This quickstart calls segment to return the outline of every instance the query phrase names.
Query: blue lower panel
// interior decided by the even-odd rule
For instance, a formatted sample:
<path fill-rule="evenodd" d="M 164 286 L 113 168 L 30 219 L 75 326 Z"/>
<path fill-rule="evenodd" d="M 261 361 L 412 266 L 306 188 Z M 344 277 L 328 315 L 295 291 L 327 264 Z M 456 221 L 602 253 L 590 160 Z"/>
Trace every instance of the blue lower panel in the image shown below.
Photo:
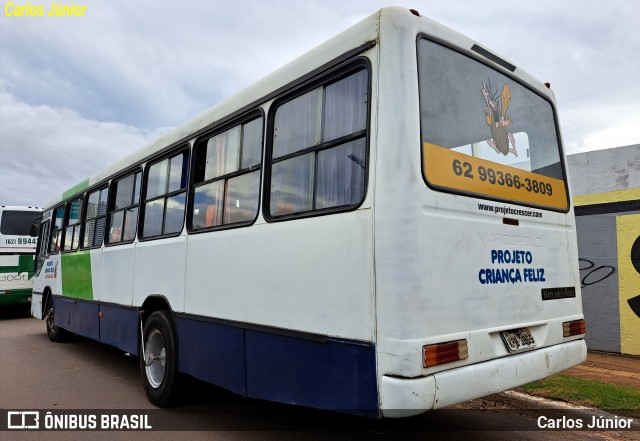
<path fill-rule="evenodd" d="M 375 364 L 375 351 L 373 345 L 366 346 L 346 341 L 329 340 L 321 342 L 246 330 L 247 396 L 312 407 L 373 416 L 377 415 L 378 403 Z"/>
<path fill-rule="evenodd" d="M 374 346 L 346 340 L 320 340 L 304 338 L 303 334 L 283 335 L 187 318 L 177 316 L 175 320 L 178 343 L 180 371 L 242 395 L 285 403 L 371 416 L 378 415 L 378 397 Z M 55 324 L 71 331 L 112 345 L 133 354 L 138 354 L 139 318 L 136 310 L 54 296 Z"/>
<path fill-rule="evenodd" d="M 64 298 L 53 296 L 54 314 L 54 324 L 75 333 L 94 339 L 98 340 L 100 336 L 100 329 L 98 313 L 100 307 L 95 303 L 84 302 L 79 300 Z"/>
<path fill-rule="evenodd" d="M 176 317 L 176 322 L 179 344 L 179 368 L 181 372 L 187 373 L 195 377 L 243 395 L 245 394 L 244 340 L 242 329 L 228 326 Z"/>
<path fill-rule="evenodd" d="M 378 406 L 375 355 L 375 346 L 340 340 L 318 341 L 218 324 L 181 317 L 176 317 L 176 324 L 179 342 L 179 356 L 180 370 L 195 377 L 246 396 L 280 402 L 371 416 L 377 416 Z"/>
<path fill-rule="evenodd" d="M 138 355 L 139 329 L 139 315 L 137 310 L 123 308 L 110 305 L 101 304 L 99 307 L 102 314 L 100 321 L 100 341 L 114 346 L 134 355 Z"/>
<path fill-rule="evenodd" d="M 72 315 L 75 319 L 76 309 L 76 301 L 72 301 L 64 300 L 57 296 L 53 296 L 52 299 L 54 311 L 54 323 L 56 326 L 68 329 L 70 328 L 72 320 Z"/>
<path fill-rule="evenodd" d="M 112 345 L 132 354 L 138 355 L 139 323 L 139 316 L 137 310 L 68 298 L 62 298 L 58 296 L 53 296 L 54 310 L 54 324 L 74 333 Z M 98 314 L 102 312 L 102 318 Z"/>

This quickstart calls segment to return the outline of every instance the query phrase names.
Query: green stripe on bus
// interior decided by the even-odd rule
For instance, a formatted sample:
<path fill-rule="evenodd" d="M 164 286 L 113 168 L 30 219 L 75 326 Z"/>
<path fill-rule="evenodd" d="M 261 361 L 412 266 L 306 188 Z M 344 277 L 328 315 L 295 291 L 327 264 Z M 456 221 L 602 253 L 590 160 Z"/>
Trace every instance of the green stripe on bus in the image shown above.
<path fill-rule="evenodd" d="M 30 279 L 32 278 L 34 273 L 34 255 L 19 255 L 18 272 L 19 274 L 24 272 L 28 273 Z"/>
<path fill-rule="evenodd" d="M 0 273 L 17 273 L 19 269 L 19 267 L 17 266 L 0 266 Z"/>
<path fill-rule="evenodd" d="M 14 273 L 21 274 L 26 272 L 29 276 L 29 279 L 33 277 L 34 269 L 33 255 L 19 255 L 18 258 L 18 266 L 0 266 L 0 273 Z"/>
<path fill-rule="evenodd" d="M 62 200 L 66 199 L 88 188 L 89 186 L 89 180 L 87 177 L 87 179 L 79 183 L 67 190 L 62 194 Z"/>
<path fill-rule="evenodd" d="M 62 292 L 64 296 L 89 300 L 93 300 L 91 266 L 90 251 L 67 254 L 62 254 L 61 258 L 62 278 Z"/>

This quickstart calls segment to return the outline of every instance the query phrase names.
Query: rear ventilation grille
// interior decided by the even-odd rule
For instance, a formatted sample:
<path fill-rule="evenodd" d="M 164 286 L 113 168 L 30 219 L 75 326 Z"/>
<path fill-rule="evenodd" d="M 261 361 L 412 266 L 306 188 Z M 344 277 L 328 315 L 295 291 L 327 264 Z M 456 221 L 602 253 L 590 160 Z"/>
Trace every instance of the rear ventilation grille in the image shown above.
<path fill-rule="evenodd" d="M 494 62 L 495 63 L 512 72 L 516 71 L 516 67 L 492 53 L 485 49 L 479 46 L 474 44 L 471 50 Z"/>

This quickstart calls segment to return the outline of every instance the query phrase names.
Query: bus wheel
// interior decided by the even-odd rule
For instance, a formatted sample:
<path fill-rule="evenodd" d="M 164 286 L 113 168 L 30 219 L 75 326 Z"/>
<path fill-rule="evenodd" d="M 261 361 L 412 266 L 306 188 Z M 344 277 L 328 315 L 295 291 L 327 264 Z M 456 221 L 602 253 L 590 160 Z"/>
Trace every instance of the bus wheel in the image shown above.
<path fill-rule="evenodd" d="M 47 331 L 48 336 L 51 341 L 56 342 L 60 342 L 65 340 L 68 335 L 66 330 L 54 324 L 54 311 L 52 297 L 50 293 L 47 298 L 45 309 L 45 319 Z"/>
<path fill-rule="evenodd" d="M 150 402 L 159 407 L 169 406 L 176 397 L 178 390 L 178 379 L 176 341 L 172 321 L 169 314 L 165 309 L 153 313 L 146 322 L 143 332 L 140 362 L 140 370 L 145 392 Z"/>

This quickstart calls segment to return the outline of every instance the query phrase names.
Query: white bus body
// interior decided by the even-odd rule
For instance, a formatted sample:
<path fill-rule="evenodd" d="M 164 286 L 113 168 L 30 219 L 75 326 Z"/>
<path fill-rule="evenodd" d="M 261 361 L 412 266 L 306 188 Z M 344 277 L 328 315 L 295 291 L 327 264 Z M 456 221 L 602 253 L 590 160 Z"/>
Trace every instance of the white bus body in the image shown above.
<path fill-rule="evenodd" d="M 141 372 L 147 395 L 157 406 L 170 403 L 178 371 L 186 373 L 246 396 L 380 417 L 407 416 L 508 389 L 549 375 L 582 362 L 586 356 L 574 216 L 570 200 L 553 95 L 545 85 L 456 32 L 401 8 L 385 8 L 139 151 L 74 187 L 46 206 L 40 233 L 43 242 L 34 290 L 34 316 L 48 318 L 48 331 L 54 341 L 70 330 L 141 356 Z"/>
<path fill-rule="evenodd" d="M 0 206 L 0 306 L 19 305 L 30 306 L 33 282 L 33 258 L 36 248 L 37 239 L 29 236 L 30 230 L 36 218 L 40 216 L 40 209 L 35 207 L 9 206 Z"/>

